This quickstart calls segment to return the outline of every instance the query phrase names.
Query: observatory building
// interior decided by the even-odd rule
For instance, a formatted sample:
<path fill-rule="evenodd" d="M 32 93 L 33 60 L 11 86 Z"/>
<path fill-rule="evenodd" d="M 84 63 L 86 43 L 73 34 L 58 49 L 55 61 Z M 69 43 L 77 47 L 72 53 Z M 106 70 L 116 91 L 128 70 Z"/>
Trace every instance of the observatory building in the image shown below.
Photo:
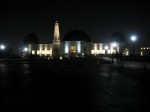
<path fill-rule="evenodd" d="M 103 55 L 115 53 L 121 53 L 125 55 L 128 55 L 128 50 L 124 48 L 125 42 L 125 41 L 122 35 L 118 32 L 114 33 L 111 38 L 110 42 L 106 44 L 104 43 L 96 43 L 92 42 L 89 36 L 84 32 L 80 30 L 74 30 L 70 31 L 62 38 L 61 38 L 59 29 L 59 25 L 58 21 L 56 21 L 54 27 L 54 34 L 52 43 L 44 44 L 40 44 L 38 41 L 38 40 L 34 34 L 30 35 L 31 38 L 25 38 L 24 41 L 24 46 L 22 49 L 22 54 L 23 56 L 32 55 L 36 55 L 50 57 L 70 56 L 75 57 L 82 57 L 90 55 L 94 55 L 95 56 L 99 55 Z M 31 42 L 28 42 L 29 41 Z"/>

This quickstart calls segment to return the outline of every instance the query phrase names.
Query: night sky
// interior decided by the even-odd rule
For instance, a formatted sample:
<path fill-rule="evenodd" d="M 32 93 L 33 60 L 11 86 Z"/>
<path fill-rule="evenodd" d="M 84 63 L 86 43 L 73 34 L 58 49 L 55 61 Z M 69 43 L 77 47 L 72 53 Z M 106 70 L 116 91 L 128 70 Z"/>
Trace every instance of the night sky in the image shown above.
<path fill-rule="evenodd" d="M 55 20 L 58 20 L 60 25 L 60 30 L 61 38 L 63 38 L 66 33 L 71 30 L 77 29 L 85 31 L 90 37 L 93 42 L 104 42 L 109 39 L 113 32 L 122 32 L 126 38 L 128 43 L 130 43 L 129 40 L 130 36 L 134 34 L 138 36 L 138 43 L 145 44 L 149 45 L 150 39 L 150 21 L 149 10 L 150 8 L 148 3 L 138 1 L 132 2 L 125 1 L 127 2 L 119 1 L 112 1 L 114 2 L 106 1 L 105 3 L 100 1 L 99 2 L 82 2 L 72 0 L 68 1 L 62 0 L 58 1 L 41 2 L 35 1 L 37 2 L 27 2 L 23 1 L 19 2 L 10 2 L 0 3 L 0 40 L 8 44 L 13 46 L 15 48 L 19 47 L 22 41 L 22 38 L 29 33 L 35 33 L 39 37 L 40 43 L 51 43 L 53 36 L 54 24 Z"/>

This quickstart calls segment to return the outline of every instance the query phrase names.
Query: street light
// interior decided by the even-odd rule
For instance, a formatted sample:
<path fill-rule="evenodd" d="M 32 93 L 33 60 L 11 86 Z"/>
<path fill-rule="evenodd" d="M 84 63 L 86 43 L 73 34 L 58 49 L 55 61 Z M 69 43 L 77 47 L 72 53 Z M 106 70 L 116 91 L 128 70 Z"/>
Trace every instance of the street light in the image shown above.
<path fill-rule="evenodd" d="M 135 55 L 134 44 L 137 39 L 137 38 L 134 34 L 132 37 L 131 35 L 131 40 L 133 44 L 132 45 L 132 51 L 133 55 Z"/>
<path fill-rule="evenodd" d="M 27 46 L 26 48 L 25 46 L 24 51 L 27 52 L 28 50 Z"/>
<path fill-rule="evenodd" d="M 5 49 L 5 45 L 0 45 L 0 49 L 3 50 Z"/>
<path fill-rule="evenodd" d="M 26 55 L 28 51 L 28 48 L 26 47 L 25 46 L 22 50 L 23 54 L 23 56 L 27 56 Z"/>

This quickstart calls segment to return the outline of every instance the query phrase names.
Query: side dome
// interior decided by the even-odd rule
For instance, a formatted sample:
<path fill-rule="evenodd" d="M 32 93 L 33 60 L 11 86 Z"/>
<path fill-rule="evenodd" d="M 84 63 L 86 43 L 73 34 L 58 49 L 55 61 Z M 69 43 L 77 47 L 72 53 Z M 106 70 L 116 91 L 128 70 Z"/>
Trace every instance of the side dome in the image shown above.
<path fill-rule="evenodd" d="M 91 42 L 90 38 L 89 37 L 85 32 L 78 30 L 73 30 L 69 32 L 64 36 L 63 41 L 82 41 Z"/>
<path fill-rule="evenodd" d="M 25 44 L 39 44 L 38 36 L 36 34 L 32 33 L 31 33 L 27 35 L 23 38 L 24 45 Z"/>

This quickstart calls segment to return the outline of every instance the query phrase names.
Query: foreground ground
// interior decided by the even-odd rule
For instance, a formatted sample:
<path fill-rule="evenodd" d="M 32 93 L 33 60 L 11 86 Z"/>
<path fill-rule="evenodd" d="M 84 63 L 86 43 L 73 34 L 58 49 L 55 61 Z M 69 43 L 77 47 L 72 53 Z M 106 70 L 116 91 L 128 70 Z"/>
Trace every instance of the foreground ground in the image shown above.
<path fill-rule="evenodd" d="M 81 65 L 70 65 L 32 64 L 9 64 L 1 63 L 0 66 L 0 111 L 17 111 L 21 112 L 32 111 L 41 111 L 64 112 L 84 112 L 82 111 L 91 112 L 133 112 L 140 111 L 144 112 L 150 111 L 150 94 L 149 90 L 150 86 L 149 64 L 146 64 L 146 68 L 144 68 L 144 63 L 132 62 L 124 62 L 123 68 L 120 63 L 108 64 L 103 64 L 87 65 L 89 64 Z"/>

